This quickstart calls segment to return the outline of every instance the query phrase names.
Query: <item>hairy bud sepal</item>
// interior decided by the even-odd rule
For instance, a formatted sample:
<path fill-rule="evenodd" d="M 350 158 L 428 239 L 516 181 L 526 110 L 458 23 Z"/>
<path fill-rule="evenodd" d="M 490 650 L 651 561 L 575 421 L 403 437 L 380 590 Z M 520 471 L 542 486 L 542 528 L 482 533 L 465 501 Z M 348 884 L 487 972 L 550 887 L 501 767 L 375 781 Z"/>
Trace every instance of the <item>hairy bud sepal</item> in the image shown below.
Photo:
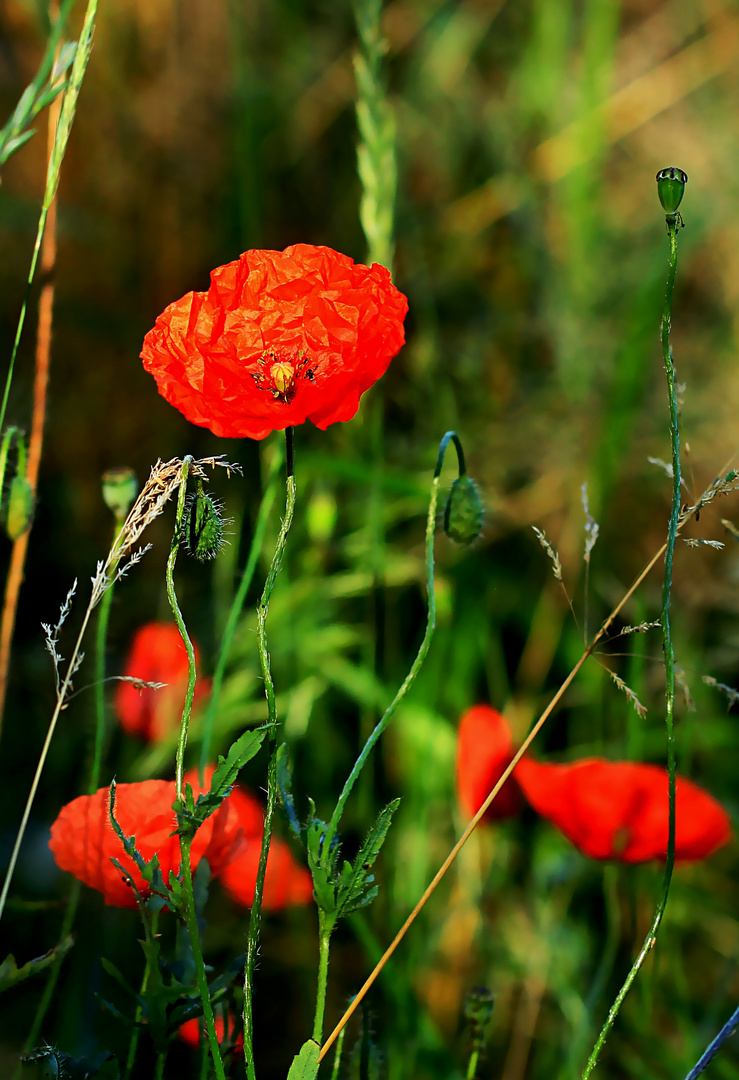
<path fill-rule="evenodd" d="M 461 475 L 453 483 L 448 496 L 444 512 L 444 532 L 458 544 L 467 545 L 473 542 L 481 534 L 483 521 L 483 506 L 475 483 L 466 475 Z"/>
<path fill-rule="evenodd" d="M 15 542 L 27 531 L 31 524 L 35 501 L 33 491 L 29 482 L 24 475 L 16 475 L 11 482 L 9 490 L 5 525 L 7 534 L 11 541 Z"/>
<path fill-rule="evenodd" d="M 197 490 L 188 497 L 182 522 L 182 542 L 190 555 L 202 562 L 206 562 L 217 557 L 224 543 L 224 528 L 223 505 L 204 491 L 202 481 L 198 480 Z"/>

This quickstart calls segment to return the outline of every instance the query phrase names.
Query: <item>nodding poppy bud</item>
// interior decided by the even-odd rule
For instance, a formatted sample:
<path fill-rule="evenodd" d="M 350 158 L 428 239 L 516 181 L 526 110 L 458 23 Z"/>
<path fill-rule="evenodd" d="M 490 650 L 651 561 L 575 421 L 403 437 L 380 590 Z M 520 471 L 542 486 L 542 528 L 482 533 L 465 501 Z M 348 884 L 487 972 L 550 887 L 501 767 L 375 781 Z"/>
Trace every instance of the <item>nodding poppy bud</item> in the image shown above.
<path fill-rule="evenodd" d="M 676 167 L 668 167 L 659 171 L 656 177 L 658 189 L 658 196 L 665 212 L 670 215 L 675 214 L 683 198 L 685 186 L 688 180 L 687 174 L 682 170 Z"/>
<path fill-rule="evenodd" d="M 9 492 L 6 519 L 6 532 L 11 540 L 15 541 L 27 531 L 31 523 L 34 507 L 34 495 L 30 483 L 24 475 L 16 475 L 11 482 Z"/>
<path fill-rule="evenodd" d="M 203 562 L 216 558 L 223 545 L 224 520 L 222 514 L 222 505 L 205 493 L 201 480 L 198 480 L 197 491 L 188 498 L 182 525 L 182 539 L 189 554 Z"/>
<path fill-rule="evenodd" d="M 453 483 L 446 504 L 444 514 L 444 532 L 456 542 L 463 545 L 471 544 L 479 535 L 482 529 L 483 515 L 482 503 L 475 484 L 467 475 L 461 475 Z"/>
<path fill-rule="evenodd" d="M 125 519 L 138 491 L 138 483 L 135 472 L 130 467 L 117 467 L 107 470 L 102 477 L 102 493 L 104 501 L 113 514 L 117 522 L 122 523 Z"/>

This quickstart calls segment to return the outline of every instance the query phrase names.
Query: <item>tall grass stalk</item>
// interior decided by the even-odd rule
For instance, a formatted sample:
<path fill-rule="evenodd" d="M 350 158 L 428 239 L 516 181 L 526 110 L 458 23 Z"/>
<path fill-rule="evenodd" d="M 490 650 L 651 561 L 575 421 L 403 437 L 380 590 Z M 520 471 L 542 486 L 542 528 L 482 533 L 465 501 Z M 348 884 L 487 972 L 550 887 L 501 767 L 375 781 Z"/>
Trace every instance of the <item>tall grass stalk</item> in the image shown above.
<path fill-rule="evenodd" d="M 672 467 L 672 497 L 667 539 L 665 547 L 665 566 L 663 579 L 661 623 L 666 682 L 666 711 L 669 816 L 667 854 L 662 891 L 651 925 L 643 944 L 613 1004 L 584 1069 L 583 1080 L 587 1080 L 595 1066 L 608 1034 L 614 1023 L 622 1004 L 644 961 L 654 945 L 667 903 L 675 860 L 675 812 L 676 766 L 674 727 L 675 679 L 674 649 L 670 621 L 670 611 L 674 550 L 680 521 L 681 481 L 679 428 L 679 414 L 675 373 L 670 342 L 671 313 L 677 263 L 677 240 L 678 220 L 673 213 L 667 216 L 669 247 L 669 259 L 664 311 L 661 326 L 661 342 L 668 387 Z"/>
<path fill-rule="evenodd" d="M 289 426 L 285 431 L 286 494 L 285 510 L 274 553 L 257 610 L 257 628 L 258 648 L 268 712 L 268 749 L 269 755 L 267 797 L 259 862 L 249 923 L 247 949 L 244 970 L 244 1000 L 243 1019 L 245 1063 L 248 1080 L 256 1080 L 253 1045 L 253 979 L 259 943 L 263 891 L 271 838 L 272 826 L 277 799 L 277 719 L 274 683 L 272 678 L 266 631 L 266 624 L 271 596 L 284 553 L 294 513 L 296 497 L 293 451 L 293 429 Z"/>
<path fill-rule="evenodd" d="M 97 10 L 97 0 L 88 0 L 85 17 L 72 64 L 69 80 L 56 115 L 50 116 L 50 134 L 52 138 L 48 158 L 45 187 L 24 298 L 21 306 L 0 408 L 0 432 L 4 425 L 10 391 L 29 298 L 47 226 L 55 237 L 55 199 L 62 165 L 76 111 L 78 97 L 90 55 Z M 33 469 L 35 490 L 38 474 L 46 404 L 53 295 L 53 284 L 48 280 L 44 285 L 40 301 L 32 425 L 33 456 L 29 455 L 29 474 Z M 14 544 L 7 580 L 0 635 L 0 729 L 2 724 L 7 687 L 10 651 L 28 541 L 28 529 Z M 41 266 L 49 272 L 53 269 L 56 253 L 55 238 L 44 247 Z"/>

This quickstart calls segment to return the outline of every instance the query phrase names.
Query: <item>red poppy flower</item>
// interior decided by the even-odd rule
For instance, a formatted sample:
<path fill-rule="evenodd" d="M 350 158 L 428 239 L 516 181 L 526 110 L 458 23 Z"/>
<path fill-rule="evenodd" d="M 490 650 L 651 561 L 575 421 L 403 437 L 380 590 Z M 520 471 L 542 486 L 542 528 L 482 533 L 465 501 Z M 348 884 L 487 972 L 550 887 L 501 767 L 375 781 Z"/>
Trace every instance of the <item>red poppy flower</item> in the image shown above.
<path fill-rule="evenodd" d="M 459 801 L 462 807 L 469 816 L 474 816 L 512 759 L 514 752 L 511 732 L 504 718 L 492 706 L 478 705 L 467 710 L 461 718 L 458 734 L 456 768 L 456 782 Z M 494 800 L 485 817 L 491 819 L 509 817 L 518 813 L 521 803 L 521 795 L 514 775 L 508 780 Z"/>
<path fill-rule="evenodd" d="M 208 428 L 218 436 L 263 438 L 271 432 L 310 420 L 323 430 L 330 424 L 354 417 L 362 394 L 381 377 L 404 342 L 403 320 L 407 311 L 407 300 L 392 284 L 388 270 L 376 264 L 368 268 L 329 248 L 299 244 L 282 251 L 254 250 L 213 271 L 208 292 L 191 292 L 165 309 L 145 338 L 141 355 L 146 369 L 155 377 L 160 393 L 192 422 Z"/>
<path fill-rule="evenodd" d="M 190 1047 L 196 1049 L 207 1041 L 207 1034 L 205 1030 L 205 1021 L 199 1017 L 194 1017 L 180 1026 L 178 1030 L 178 1037 Z M 243 1032 L 238 1019 L 232 1013 L 229 1017 L 229 1030 L 233 1039 L 233 1032 L 237 1031 L 234 1047 L 235 1052 L 243 1053 Z M 223 1043 L 225 1032 L 225 1024 L 222 1015 L 215 1015 L 215 1028 L 219 1044 Z"/>
<path fill-rule="evenodd" d="M 109 788 L 101 788 L 93 795 L 80 796 L 63 807 L 51 828 L 50 848 L 59 867 L 70 872 L 87 885 L 103 893 L 106 904 L 121 907 L 136 907 L 135 893 L 111 861 L 111 856 L 120 862 L 142 895 L 147 896 L 148 888 L 134 862 L 127 855 L 109 820 Z M 137 849 L 148 862 L 157 853 L 165 883 L 171 870 L 180 871 L 179 837 L 170 835 L 177 825 L 172 806 L 176 797 L 175 781 L 149 780 L 142 782 L 117 785 L 115 810 L 116 818 L 126 836 L 135 835 Z M 228 800 L 200 827 L 192 843 L 191 854 L 193 871 L 202 857 L 207 857 L 213 875 L 220 874 L 231 859 L 239 855 L 243 844 L 243 833 L 236 811 Z M 193 770 L 184 777 L 192 786 L 195 796 L 209 787 L 210 777 L 206 775 L 206 785 L 202 789 L 198 784 L 197 770 Z"/>
<path fill-rule="evenodd" d="M 159 742 L 171 732 L 179 729 L 188 681 L 188 660 L 185 647 L 175 624 L 154 622 L 142 626 L 135 634 L 126 660 L 124 675 L 148 682 L 166 683 L 159 691 L 149 688 L 140 689 L 130 682 L 118 682 L 114 698 L 114 709 L 121 726 L 130 734 L 136 735 L 148 741 Z M 196 684 L 193 706 L 208 693 L 207 681 L 200 680 Z M 199 659 L 198 649 L 194 645 L 196 664 Z"/>
<path fill-rule="evenodd" d="M 221 876 L 222 883 L 236 901 L 245 906 L 251 906 L 253 900 L 262 839 L 264 814 L 259 800 L 240 786 L 236 786 L 229 799 L 235 810 L 246 839 L 246 846 L 242 853 L 226 867 Z M 289 848 L 285 843 L 273 837 L 271 841 L 264 884 L 263 905 L 264 910 L 278 910 L 290 905 L 305 904 L 311 900 L 313 891 L 310 873 L 295 861 Z"/>
<path fill-rule="evenodd" d="M 523 758 L 516 772 L 520 786 L 533 808 L 560 829 L 576 847 L 591 858 L 610 859 L 633 863 L 666 858 L 668 833 L 668 778 L 666 770 L 655 765 L 590 758 L 567 764 L 544 764 Z M 731 838 L 730 818 L 722 806 L 705 791 L 687 779 L 678 777 L 676 788 L 676 861 L 702 860 Z"/>

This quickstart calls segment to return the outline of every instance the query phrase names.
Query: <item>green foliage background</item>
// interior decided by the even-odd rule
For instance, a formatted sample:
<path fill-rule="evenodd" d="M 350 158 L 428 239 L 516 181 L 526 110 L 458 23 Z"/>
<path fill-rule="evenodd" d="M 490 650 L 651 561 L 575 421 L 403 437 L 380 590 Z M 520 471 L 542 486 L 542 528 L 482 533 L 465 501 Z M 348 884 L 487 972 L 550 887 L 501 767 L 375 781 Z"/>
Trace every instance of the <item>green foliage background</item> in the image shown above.
<path fill-rule="evenodd" d="M 455 725 L 463 708 L 484 700 L 502 709 L 521 738 L 581 651 L 584 621 L 593 630 L 664 539 L 669 481 L 649 459 L 669 457 L 667 405 L 657 337 L 667 246 L 653 175 L 673 163 L 688 172 L 672 343 L 682 392 L 688 502 L 736 460 L 739 381 L 736 357 L 739 291 L 738 7 L 733 0 L 393 0 L 384 10 L 389 91 L 397 128 L 396 283 L 409 296 L 408 344 L 350 424 L 296 431 L 298 512 L 270 612 L 270 650 L 299 792 L 328 813 L 361 742 L 406 672 L 423 630 L 423 517 L 438 440 L 449 427 L 458 431 L 488 509 L 483 536 L 469 551 L 437 539 L 439 626 L 427 665 L 349 807 L 350 843 L 392 796 L 403 797 L 379 870 L 381 898 L 336 937 L 327 1010 L 330 1025 L 414 903 L 464 823 L 454 801 Z M 94 47 L 61 180 L 57 300 L 47 441 L 2 743 L 1 844 L 9 850 L 53 701 L 53 679 L 38 623 L 53 620 L 73 578 L 86 582 L 109 543 L 111 523 L 100 497 L 99 475 L 112 465 L 133 465 L 142 480 L 157 457 L 223 453 L 245 466 L 244 480 L 214 482 L 235 522 L 229 548 L 212 569 L 180 563 L 181 601 L 208 668 L 256 515 L 261 481 L 276 445 L 222 440 L 190 425 L 159 397 L 137 358 L 143 336 L 163 307 L 249 247 L 281 248 L 297 241 L 328 244 L 362 261 L 351 4 L 324 0 L 123 0 L 101 5 Z M 575 1077 L 650 921 L 661 868 L 602 866 L 583 859 L 548 826 L 525 814 L 518 820 L 479 831 L 370 998 L 371 1022 L 388 1077 L 461 1077 L 466 1062 L 461 1017 L 465 992 L 486 982 L 498 995 L 482 1077 Z M 680 1078 L 737 1004 L 739 944 L 736 844 L 704 863 L 678 870 L 659 943 L 622 1012 L 598 1070 L 606 1077 Z M 689 534 L 727 542 L 724 552 L 680 547 L 675 577 L 675 651 L 696 706 L 678 714 L 679 767 L 737 813 L 738 736 L 735 715 L 700 676 L 739 684 L 739 547 L 719 519 L 737 520 L 737 506 L 726 500 L 702 515 Z M 654 633 L 619 640 L 604 658 L 649 708 L 642 722 L 596 660 L 591 660 L 536 744 L 553 761 L 593 754 L 660 762 L 664 756 L 660 646 Z M 82 694 L 65 713 L 41 789 L 2 944 L 22 963 L 56 943 L 64 884 L 45 849 L 49 821 L 80 788 L 93 704 Z M 101 1010 L 93 992 L 109 993 L 98 957 L 111 957 L 136 978 L 136 918 L 87 896 L 46 1036 L 74 1054 L 125 1046 L 125 1035 Z M 315 958 L 313 913 L 297 911 L 267 919 L 257 998 L 261 1075 L 280 1077 L 310 1028 Z M 0 337 L 9 356 L 43 187 L 44 139 L 38 135 L 4 165 L 0 195 Z M 134 628 L 167 612 L 163 576 L 169 520 L 151 530 L 155 548 L 116 593 L 111 621 L 109 669 L 119 671 Z M 44 49 L 44 4 L 7 0 L 0 5 L 0 112 L 9 115 Z M 217 724 L 221 749 L 235 731 L 265 715 L 250 610 L 239 635 Z M 144 750 L 113 733 L 105 767 L 121 781 L 172 773 L 173 751 Z M 213 889 L 205 945 L 216 966 L 243 948 L 244 917 Z M 2 1003 L 2 1068 L 10 1075 L 41 986 L 29 980 Z M 33 353 L 32 319 L 22 343 L 8 421 L 27 424 Z M 582 483 L 601 528 L 584 596 Z M 542 527 L 559 552 L 578 625 L 529 526 Z M 629 624 L 658 617 L 659 569 L 624 613 Z M 739 1076 L 736 1052 L 728 1048 L 711 1068 L 716 1077 Z M 195 1058 L 177 1046 L 170 1067 L 196 1076 Z M 255 790 L 263 782 L 260 759 L 246 770 Z"/>

